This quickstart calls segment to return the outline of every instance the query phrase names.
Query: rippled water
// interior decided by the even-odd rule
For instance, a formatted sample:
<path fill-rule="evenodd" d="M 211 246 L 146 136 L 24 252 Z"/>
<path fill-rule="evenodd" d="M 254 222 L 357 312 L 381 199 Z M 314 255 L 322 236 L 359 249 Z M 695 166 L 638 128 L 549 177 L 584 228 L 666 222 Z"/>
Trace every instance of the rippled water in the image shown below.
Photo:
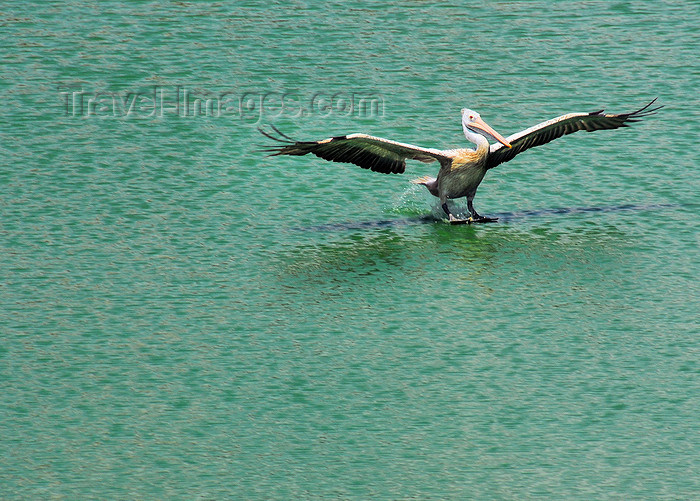
<path fill-rule="evenodd" d="M 698 2 L 472 2 L 466 7 L 418 2 L 383 3 L 120 3 L 107 1 L 90 6 L 74 2 L 51 5 L 11 2 L 0 9 L 4 110 L 0 117 L 0 247 L 0 444 L 3 499 L 515 499 L 694 498 L 700 492 L 697 162 Z M 463 146 L 458 110 L 470 106 L 504 136 L 572 110 L 632 111 L 658 96 L 664 110 L 629 129 L 576 134 L 527 152 L 488 173 L 474 203 L 480 212 L 502 218 L 493 225 L 448 226 L 428 194 L 407 181 L 436 171 L 431 165 L 410 165 L 406 176 L 385 176 L 308 157 L 267 158 L 256 149 L 267 142 L 255 128 L 270 122 L 294 138 L 315 139 L 357 131 L 431 147 Z"/>

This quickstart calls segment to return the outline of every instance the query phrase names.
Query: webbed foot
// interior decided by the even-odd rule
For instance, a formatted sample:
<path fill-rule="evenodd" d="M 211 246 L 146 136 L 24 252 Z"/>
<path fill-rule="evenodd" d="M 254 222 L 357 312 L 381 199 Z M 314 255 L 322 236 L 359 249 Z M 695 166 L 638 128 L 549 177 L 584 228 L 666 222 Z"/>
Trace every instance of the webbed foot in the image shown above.
<path fill-rule="evenodd" d="M 460 219 L 455 217 L 454 215 L 450 214 L 449 217 L 449 223 L 454 225 L 465 224 L 471 224 L 471 217 L 467 219 Z"/>
<path fill-rule="evenodd" d="M 490 223 L 497 222 L 498 218 L 487 217 L 483 216 L 477 214 L 476 216 L 471 216 L 467 219 L 470 223 Z"/>

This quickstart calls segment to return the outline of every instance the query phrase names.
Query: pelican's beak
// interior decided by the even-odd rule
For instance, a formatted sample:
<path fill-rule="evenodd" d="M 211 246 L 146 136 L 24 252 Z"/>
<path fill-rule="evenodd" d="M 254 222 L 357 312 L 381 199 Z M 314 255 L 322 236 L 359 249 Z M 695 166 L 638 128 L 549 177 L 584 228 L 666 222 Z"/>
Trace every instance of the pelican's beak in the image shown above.
<path fill-rule="evenodd" d="M 474 128 L 487 134 L 491 137 L 504 145 L 509 148 L 513 146 L 500 134 L 496 131 L 479 117 L 475 118 L 469 125 L 469 126 Z"/>

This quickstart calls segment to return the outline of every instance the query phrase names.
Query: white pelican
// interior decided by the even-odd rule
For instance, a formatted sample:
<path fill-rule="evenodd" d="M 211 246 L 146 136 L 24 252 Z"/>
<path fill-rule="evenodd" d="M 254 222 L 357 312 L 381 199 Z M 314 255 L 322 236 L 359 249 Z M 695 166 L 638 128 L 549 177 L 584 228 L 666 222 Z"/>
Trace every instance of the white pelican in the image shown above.
<path fill-rule="evenodd" d="M 425 148 L 359 133 L 333 137 L 317 141 L 295 141 L 271 125 L 277 136 L 259 129 L 263 135 L 285 145 L 267 148 L 271 155 L 305 155 L 310 153 L 329 161 L 353 163 L 363 168 L 382 173 L 404 173 L 407 159 L 429 163 L 437 160 L 440 164 L 440 169 L 436 178 L 425 176 L 411 182 L 426 186 L 430 193 L 439 198 L 442 207 L 451 223 L 494 222 L 497 218 L 482 217 L 474 210 L 473 201 L 478 187 L 488 170 L 511 159 L 527 149 L 547 143 L 562 136 L 581 130 L 592 131 L 625 127 L 641 118 L 652 114 L 662 106 L 649 109 L 655 99 L 635 112 L 618 114 L 605 114 L 603 110 L 586 113 L 572 113 L 563 115 L 541 123 L 505 138 L 484 122 L 478 113 L 466 108 L 461 110 L 463 131 L 466 138 L 476 144 L 476 149 L 465 148 L 446 150 Z M 471 216 L 467 219 L 457 219 L 448 207 L 447 200 L 466 197 Z M 489 139 L 496 140 L 496 144 L 490 144 Z"/>

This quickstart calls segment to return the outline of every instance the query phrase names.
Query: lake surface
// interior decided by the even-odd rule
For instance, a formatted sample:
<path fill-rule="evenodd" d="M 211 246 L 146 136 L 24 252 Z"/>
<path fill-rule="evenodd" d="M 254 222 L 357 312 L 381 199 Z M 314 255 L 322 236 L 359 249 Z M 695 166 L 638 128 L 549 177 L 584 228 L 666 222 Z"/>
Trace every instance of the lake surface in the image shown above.
<path fill-rule="evenodd" d="M 650 1 L 528 1 L 451 3 L 393 2 L 260 3 L 8 2 L 0 8 L 3 110 L 0 116 L 0 479 L 2 499 L 691 499 L 700 496 L 699 178 L 697 157 L 700 3 Z M 633 111 L 656 97 L 664 109 L 630 128 L 569 136 L 527 152 L 487 173 L 474 203 L 482 214 L 501 217 L 494 225 L 450 226 L 443 221 L 435 199 L 409 179 L 437 172 L 434 166 L 410 162 L 405 175 L 382 175 L 312 157 L 266 157 L 258 149 L 270 143 L 256 129 L 271 123 L 292 137 L 310 141 L 357 131 L 438 149 L 464 146 L 459 110 L 469 106 L 505 136 L 566 112 L 605 110 L 613 113 Z"/>

